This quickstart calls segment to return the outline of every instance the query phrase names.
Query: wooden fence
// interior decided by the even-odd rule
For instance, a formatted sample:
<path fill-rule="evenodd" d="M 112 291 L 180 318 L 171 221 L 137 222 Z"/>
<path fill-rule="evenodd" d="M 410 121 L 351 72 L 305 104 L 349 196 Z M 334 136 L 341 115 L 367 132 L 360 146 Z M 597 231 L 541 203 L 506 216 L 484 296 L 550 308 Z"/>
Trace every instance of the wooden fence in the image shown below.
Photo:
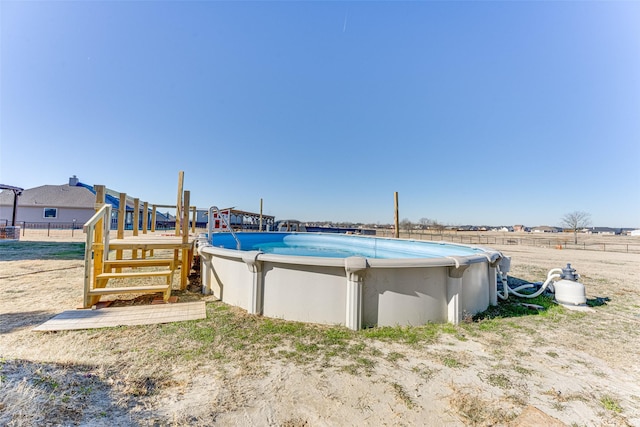
<path fill-rule="evenodd" d="M 493 245 L 500 246 L 514 245 L 583 250 L 630 253 L 640 253 L 640 237 L 634 236 L 603 236 L 578 234 L 578 243 L 574 244 L 573 234 L 563 233 L 545 233 L 538 235 L 531 233 L 517 233 L 495 232 L 488 233 L 468 232 L 457 232 L 431 233 L 427 231 L 416 230 L 411 232 L 402 231 L 399 237 L 420 240 L 442 241 L 454 243 L 489 246 Z M 31 240 L 39 238 L 54 240 L 58 238 L 84 240 L 82 225 L 67 223 L 27 223 L 23 227 L 23 223 L 19 223 L 21 236 Z M 386 229 L 382 230 L 378 229 L 375 234 L 379 237 L 393 238 L 393 230 Z M 164 227 L 155 226 L 157 230 L 175 230 L 175 222 Z M 207 233 L 206 227 L 197 226 L 194 233 Z M 5 226 L 1 223 L 0 230 Z M 112 226 L 112 231 L 117 227 Z"/>
<path fill-rule="evenodd" d="M 410 232 L 402 231 L 399 237 L 419 240 L 440 241 L 473 245 L 498 246 L 516 245 L 552 248 L 631 253 L 640 253 L 640 237 L 634 236 L 605 236 L 578 234 L 578 244 L 574 243 L 574 235 L 567 233 L 543 233 L 539 235 L 531 233 L 519 233 L 497 232 L 486 233 L 470 232 L 451 232 L 435 233 L 419 230 Z M 377 236 L 384 237 L 393 237 L 393 230 L 377 230 Z"/>

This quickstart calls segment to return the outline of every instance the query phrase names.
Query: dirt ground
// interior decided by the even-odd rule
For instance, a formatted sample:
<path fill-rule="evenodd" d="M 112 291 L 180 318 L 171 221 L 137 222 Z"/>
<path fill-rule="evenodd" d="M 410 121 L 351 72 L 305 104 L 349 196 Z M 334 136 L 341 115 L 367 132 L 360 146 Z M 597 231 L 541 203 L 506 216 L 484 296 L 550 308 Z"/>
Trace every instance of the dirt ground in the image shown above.
<path fill-rule="evenodd" d="M 269 335 L 250 345 L 248 336 L 230 346 L 208 337 L 198 324 L 109 328 L 104 330 L 39 333 L 30 330 L 60 312 L 81 306 L 84 262 L 77 247 L 60 243 L 60 256 L 43 258 L 36 250 L 19 254 L 0 248 L 0 425 L 22 426 L 41 425 L 132 426 L 163 425 L 313 426 L 528 425 L 518 416 L 534 407 L 545 414 L 544 424 L 559 423 L 578 426 L 640 426 L 640 254 L 635 254 L 513 246 L 493 247 L 512 257 L 511 276 L 530 281 L 543 281 L 548 270 L 571 263 L 580 275 L 593 306 L 591 312 L 575 312 L 558 308 L 545 314 L 471 321 L 456 327 L 442 328 L 436 339 L 416 342 L 356 336 L 357 342 L 346 344 L 347 354 L 337 357 L 297 344 L 287 349 L 287 341 L 269 343 Z M 227 313 L 234 322 L 263 322 L 212 300 L 207 304 L 210 318 Z M 191 347 L 195 330 L 207 347 Z"/>

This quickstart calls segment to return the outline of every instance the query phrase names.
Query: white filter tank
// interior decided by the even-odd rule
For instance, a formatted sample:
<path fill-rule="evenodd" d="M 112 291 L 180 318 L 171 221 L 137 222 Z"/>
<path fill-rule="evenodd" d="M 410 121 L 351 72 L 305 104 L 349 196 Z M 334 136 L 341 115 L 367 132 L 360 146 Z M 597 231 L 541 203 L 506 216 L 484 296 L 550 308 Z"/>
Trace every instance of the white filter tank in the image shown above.
<path fill-rule="evenodd" d="M 585 287 L 582 283 L 578 282 L 579 276 L 571 266 L 569 263 L 562 271 L 561 280 L 556 281 L 553 285 L 555 292 L 555 298 L 558 303 L 570 305 L 586 305 L 586 294 Z"/>

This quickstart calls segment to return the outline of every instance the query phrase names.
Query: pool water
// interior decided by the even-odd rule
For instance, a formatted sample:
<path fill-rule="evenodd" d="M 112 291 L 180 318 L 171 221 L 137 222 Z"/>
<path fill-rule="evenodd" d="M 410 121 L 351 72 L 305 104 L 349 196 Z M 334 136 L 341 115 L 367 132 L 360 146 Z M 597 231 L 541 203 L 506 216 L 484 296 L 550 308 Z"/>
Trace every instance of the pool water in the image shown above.
<path fill-rule="evenodd" d="M 282 255 L 333 258 L 345 258 L 354 256 L 383 259 L 412 258 L 437 258 L 449 256 L 467 256 L 482 253 L 484 249 L 446 243 L 378 238 L 353 235 L 314 233 L 270 233 L 236 233 L 243 251 L 260 251 L 264 253 Z M 212 246 L 230 249 L 236 249 L 236 242 L 230 232 L 213 233 L 211 241 Z"/>
<path fill-rule="evenodd" d="M 284 242 L 275 242 L 271 243 L 266 243 L 254 246 L 251 250 L 259 250 L 266 253 L 282 255 L 305 256 L 336 258 L 344 258 L 354 256 L 371 257 L 371 255 L 361 251 L 334 248 L 318 247 L 314 247 L 306 245 L 289 245 Z"/>

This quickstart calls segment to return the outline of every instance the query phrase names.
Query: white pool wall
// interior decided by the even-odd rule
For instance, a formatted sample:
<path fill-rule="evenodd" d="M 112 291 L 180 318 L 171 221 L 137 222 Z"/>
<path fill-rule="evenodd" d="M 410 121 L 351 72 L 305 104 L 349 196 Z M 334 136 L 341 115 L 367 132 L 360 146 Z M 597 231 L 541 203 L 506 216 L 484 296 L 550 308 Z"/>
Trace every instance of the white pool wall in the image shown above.
<path fill-rule="evenodd" d="M 496 263 L 502 258 L 499 252 L 485 248 L 478 255 L 435 258 L 376 259 L 359 257 L 331 258 L 266 254 L 258 251 L 240 251 L 215 247 L 204 236 L 198 239 L 198 251 L 201 256 L 201 273 L 204 292 L 212 294 L 224 302 L 244 309 L 253 314 L 296 321 L 334 325 L 343 325 L 353 329 L 372 326 L 419 325 L 431 322 L 449 322 L 457 324 L 466 316 L 485 310 L 490 304 L 497 305 Z"/>

